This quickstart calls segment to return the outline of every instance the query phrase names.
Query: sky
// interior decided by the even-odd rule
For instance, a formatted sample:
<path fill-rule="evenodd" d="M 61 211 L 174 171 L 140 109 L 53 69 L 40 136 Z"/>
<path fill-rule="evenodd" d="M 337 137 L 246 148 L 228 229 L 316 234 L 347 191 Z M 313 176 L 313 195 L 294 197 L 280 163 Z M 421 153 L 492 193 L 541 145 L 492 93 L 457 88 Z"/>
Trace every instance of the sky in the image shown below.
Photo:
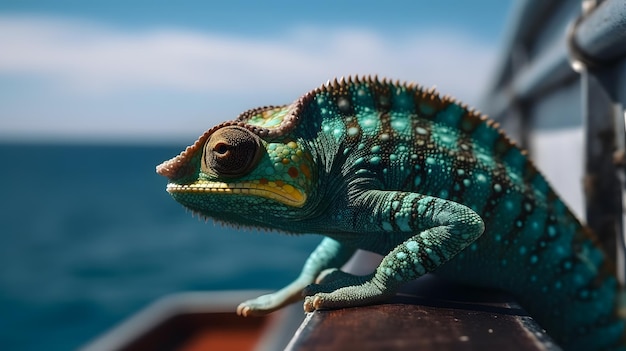
<path fill-rule="evenodd" d="M 418 83 L 427 87 L 436 86 L 438 90 L 479 108 L 480 96 L 493 74 L 510 17 L 511 3 L 503 0 L 375 1 L 198 1 L 59 0 L 55 1 L 0 0 L 0 141 L 152 143 L 192 141 L 205 130 L 222 121 L 233 119 L 241 112 L 258 106 L 290 103 L 301 95 L 336 77 L 355 75 L 374 75 Z"/>

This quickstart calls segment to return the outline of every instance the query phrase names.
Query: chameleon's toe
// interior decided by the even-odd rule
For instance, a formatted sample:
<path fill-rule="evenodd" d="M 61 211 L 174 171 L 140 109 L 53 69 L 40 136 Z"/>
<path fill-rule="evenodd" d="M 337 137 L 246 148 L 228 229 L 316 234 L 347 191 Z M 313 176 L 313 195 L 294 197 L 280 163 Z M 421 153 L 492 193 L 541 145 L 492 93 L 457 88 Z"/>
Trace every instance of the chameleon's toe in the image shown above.
<path fill-rule="evenodd" d="M 322 301 L 321 297 L 320 297 L 316 295 L 314 296 L 308 296 L 306 297 L 303 305 L 304 311 L 308 313 L 320 309 L 321 301 Z"/>
<path fill-rule="evenodd" d="M 263 316 L 271 312 L 273 310 L 268 310 L 249 305 L 248 302 L 244 302 L 240 304 L 239 304 L 237 308 L 237 314 L 243 317 Z"/>
<path fill-rule="evenodd" d="M 250 311 L 250 307 L 244 303 L 242 303 L 238 305 L 237 310 L 237 314 L 241 316 L 246 317 L 248 316 Z"/>
<path fill-rule="evenodd" d="M 245 317 L 254 316 L 262 316 L 272 312 L 278 309 L 283 306 L 283 300 L 277 299 L 275 294 L 266 294 L 268 295 L 263 295 L 256 298 L 245 301 L 238 305 L 237 310 L 237 314 Z"/>

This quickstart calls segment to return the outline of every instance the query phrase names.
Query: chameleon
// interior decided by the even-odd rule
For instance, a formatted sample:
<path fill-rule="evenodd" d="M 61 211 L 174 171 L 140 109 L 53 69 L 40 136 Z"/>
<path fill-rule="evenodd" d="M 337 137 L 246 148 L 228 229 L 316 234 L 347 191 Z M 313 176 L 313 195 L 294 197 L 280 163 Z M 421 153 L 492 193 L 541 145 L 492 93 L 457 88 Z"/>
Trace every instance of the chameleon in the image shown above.
<path fill-rule="evenodd" d="M 213 126 L 177 156 L 157 166 L 157 173 L 168 178 L 167 191 L 175 200 L 198 215 L 232 226 L 264 229 L 293 234 L 319 234 L 324 237 L 306 261 L 297 279 L 278 291 L 243 302 L 236 310 L 242 316 L 263 315 L 303 299 L 304 311 L 345 308 L 380 303 L 392 296 L 400 286 L 430 272 L 459 283 L 509 291 L 532 317 L 566 350 L 624 349 L 625 322 L 620 312 L 620 286 L 613 266 L 601 249 L 593 233 L 576 218 L 523 150 L 504 133 L 497 123 L 453 98 L 441 95 L 433 88 L 369 76 L 355 76 L 333 80 L 301 96 L 292 104 L 263 106 L 243 112 L 235 119 Z M 359 248 L 384 256 L 375 271 L 366 275 L 352 275 L 339 269 Z"/>

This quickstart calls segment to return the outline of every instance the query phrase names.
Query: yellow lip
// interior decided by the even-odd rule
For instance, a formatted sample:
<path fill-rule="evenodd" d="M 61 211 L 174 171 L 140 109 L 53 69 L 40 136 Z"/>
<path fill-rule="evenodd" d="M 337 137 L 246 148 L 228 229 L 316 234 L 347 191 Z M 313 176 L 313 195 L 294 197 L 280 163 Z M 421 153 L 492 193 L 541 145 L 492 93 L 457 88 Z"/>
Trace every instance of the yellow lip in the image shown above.
<path fill-rule="evenodd" d="M 214 182 L 199 182 L 191 184 L 182 185 L 169 183 L 166 190 L 170 193 L 195 193 L 218 194 L 238 194 L 258 196 L 274 200 L 293 207 L 302 207 L 306 200 L 306 196 L 303 192 L 288 184 L 278 182 L 265 181 L 263 182 L 257 181 L 251 182 L 232 183 Z"/>

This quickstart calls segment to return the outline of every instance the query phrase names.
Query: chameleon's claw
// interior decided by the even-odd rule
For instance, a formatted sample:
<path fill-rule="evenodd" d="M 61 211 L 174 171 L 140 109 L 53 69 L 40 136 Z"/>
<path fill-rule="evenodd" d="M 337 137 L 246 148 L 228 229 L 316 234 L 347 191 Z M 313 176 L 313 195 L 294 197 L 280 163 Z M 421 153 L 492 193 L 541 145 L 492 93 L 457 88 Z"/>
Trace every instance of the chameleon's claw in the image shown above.
<path fill-rule="evenodd" d="M 303 284 L 298 283 L 294 286 L 289 286 L 276 292 L 260 296 L 243 302 L 238 305 L 236 310 L 237 314 L 245 317 L 256 316 L 263 316 L 273 312 L 291 303 L 302 299 L 301 293 L 302 288 L 298 287 Z"/>
<path fill-rule="evenodd" d="M 305 299 L 303 304 L 303 308 L 306 313 L 313 312 L 314 310 L 311 300 L 312 298 L 308 296 Z"/>
<path fill-rule="evenodd" d="M 321 304 L 321 298 L 318 296 L 306 296 L 305 300 L 303 305 L 304 311 L 308 313 L 313 312 L 319 308 Z"/>
<path fill-rule="evenodd" d="M 243 316 L 244 317 L 248 317 L 248 314 L 251 308 L 244 303 L 242 303 L 238 305 L 237 310 L 237 315 Z"/>

